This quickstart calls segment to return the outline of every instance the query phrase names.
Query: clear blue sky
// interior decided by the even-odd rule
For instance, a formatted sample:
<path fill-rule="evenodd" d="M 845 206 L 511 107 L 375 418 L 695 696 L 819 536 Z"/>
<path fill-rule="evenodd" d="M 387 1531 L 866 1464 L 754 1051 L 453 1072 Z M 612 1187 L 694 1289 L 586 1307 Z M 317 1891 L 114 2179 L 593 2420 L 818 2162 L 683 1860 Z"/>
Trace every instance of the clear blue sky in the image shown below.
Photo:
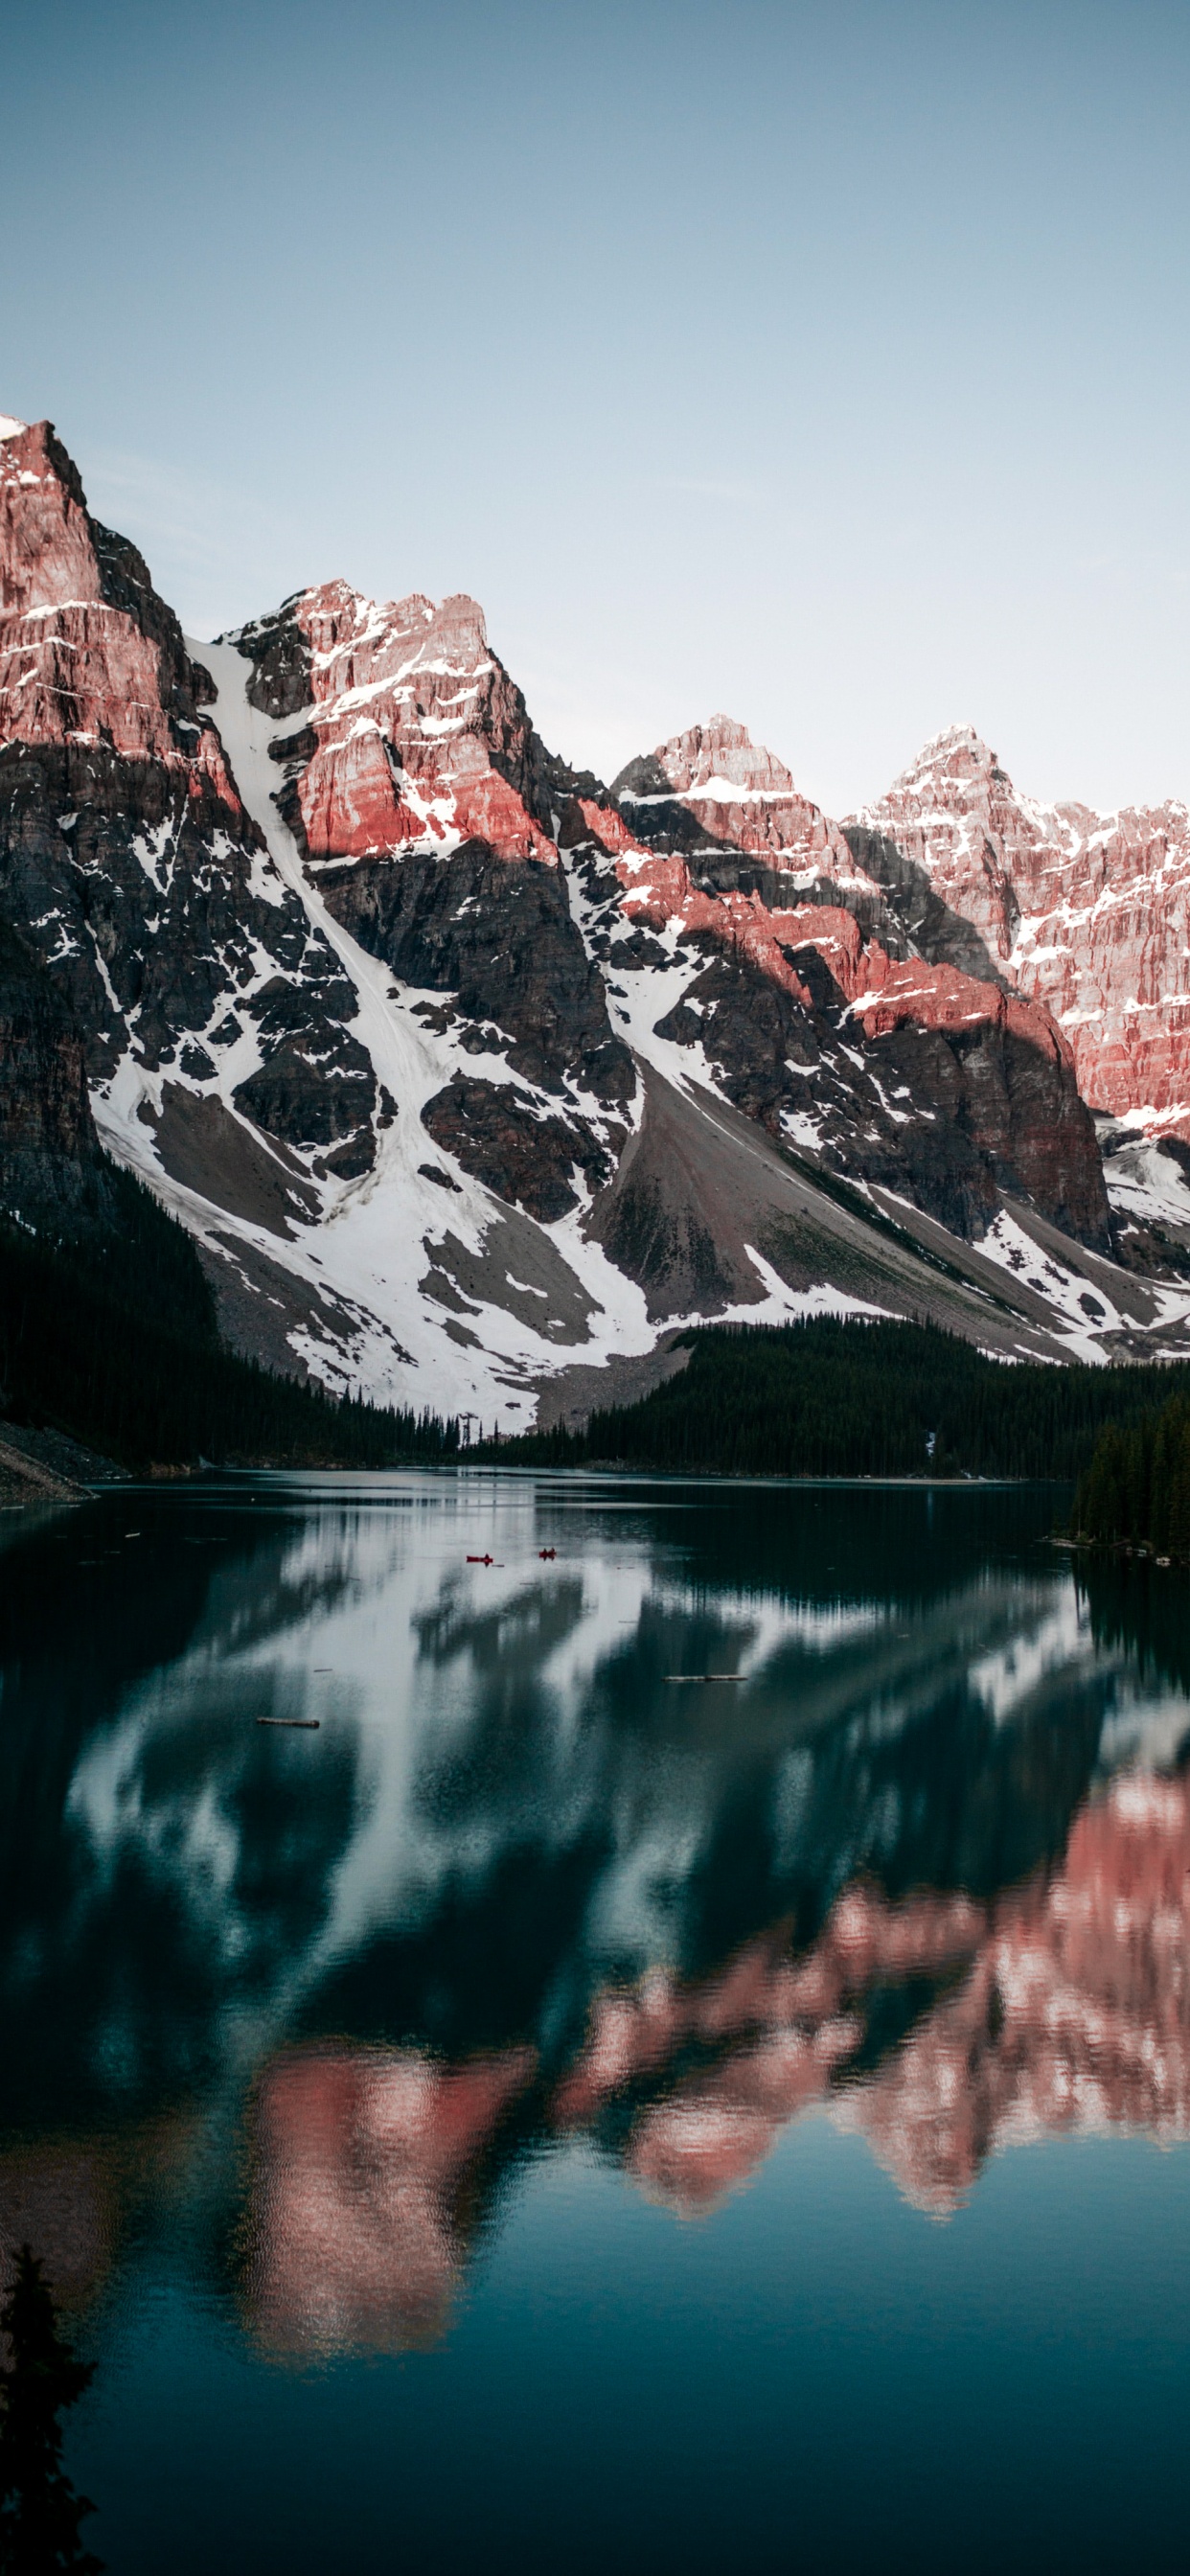
<path fill-rule="evenodd" d="M 876 791 L 944 723 L 975 721 L 1025 789 L 1104 803 L 1190 793 L 1188 366 L 1190 7 L 1154 1 L 917 6 L 916 0 L 733 0 L 376 4 L 376 0 L 209 0 L 205 8 L 11 0 L 0 14 L 4 255 L 0 276 L 0 410 L 56 419 L 99 513 L 138 539 L 160 586 L 200 635 L 260 611 L 303 582 L 341 573 L 379 595 L 470 589 L 553 747 L 605 770 L 717 707 L 741 717 L 836 814 Z"/>

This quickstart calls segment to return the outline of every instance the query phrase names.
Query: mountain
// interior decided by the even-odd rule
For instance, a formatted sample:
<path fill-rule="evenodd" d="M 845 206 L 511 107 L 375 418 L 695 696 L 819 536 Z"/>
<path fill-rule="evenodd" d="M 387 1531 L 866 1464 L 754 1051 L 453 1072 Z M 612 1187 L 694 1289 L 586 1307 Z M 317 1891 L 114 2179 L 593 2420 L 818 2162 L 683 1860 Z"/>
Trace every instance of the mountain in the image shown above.
<path fill-rule="evenodd" d="M 909 920 L 920 951 L 1043 1002 L 1070 1043 L 1081 1093 L 1098 1114 L 1118 1248 L 1143 1262 L 1161 1258 L 1160 1234 L 1184 1221 L 1183 1175 L 1190 1167 L 1190 997 L 1185 972 L 1190 919 L 1190 812 L 1179 802 L 1102 814 L 1075 802 L 1048 806 L 1019 794 L 997 757 L 972 728 L 962 726 L 935 737 L 880 800 L 842 826 L 856 865 L 870 871 Z"/>
<path fill-rule="evenodd" d="M 1179 802 L 1103 815 L 1075 802 L 1046 806 L 1019 794 L 993 752 L 970 727 L 938 735 L 881 799 L 844 824 L 844 834 L 856 861 L 918 913 L 917 936 L 922 952 L 1005 982 L 1046 1005 L 1070 1040 L 1082 1094 L 1092 1105 L 1145 1133 L 1190 1138 L 1190 996 L 1184 971 L 1190 904 L 1190 812 Z"/>
<path fill-rule="evenodd" d="M 946 964 L 924 960 L 882 900 L 871 874 L 855 868 L 842 833 L 795 792 L 789 775 L 733 721 L 721 717 L 665 745 L 621 774 L 612 791 L 632 818 L 637 850 L 684 856 L 635 860 L 635 881 L 622 900 L 637 918 L 701 933 L 708 964 L 686 987 L 661 1029 L 678 1045 L 699 1046 L 725 1093 L 773 1132 L 814 1150 L 830 1166 L 899 1193 L 966 1238 L 986 1232 L 1005 1188 L 1086 1244 L 1108 1249 L 1108 1210 L 1091 1125 L 1077 1091 L 1071 1052 L 1046 1012 Z"/>
<path fill-rule="evenodd" d="M 971 815 L 943 829 L 931 781 L 841 828 L 737 722 L 719 715 L 631 763 L 610 789 L 549 753 L 471 598 L 375 603 L 338 580 L 307 589 L 218 643 L 187 643 L 136 549 L 92 518 L 76 469 L 49 424 L 4 424 L 0 449 L 0 1022 L 10 1034 L 0 1126 L 0 1200 L 11 1218 L 53 1234 L 79 1186 L 100 1190 L 111 1160 L 145 1180 L 196 1241 L 226 1343 L 325 1385 L 516 1430 L 633 1396 L 681 1363 L 675 1333 L 701 1316 L 770 1321 L 816 1311 L 921 1315 L 1007 1355 L 1174 1351 L 1190 1311 L 1190 1200 L 1179 1168 L 1122 1162 L 1113 1210 L 1067 1003 L 1012 961 L 978 867 L 963 875 Z M 1004 883 L 1035 839 L 1002 829 Z M 983 773 L 972 754 L 951 785 L 970 800 Z"/>

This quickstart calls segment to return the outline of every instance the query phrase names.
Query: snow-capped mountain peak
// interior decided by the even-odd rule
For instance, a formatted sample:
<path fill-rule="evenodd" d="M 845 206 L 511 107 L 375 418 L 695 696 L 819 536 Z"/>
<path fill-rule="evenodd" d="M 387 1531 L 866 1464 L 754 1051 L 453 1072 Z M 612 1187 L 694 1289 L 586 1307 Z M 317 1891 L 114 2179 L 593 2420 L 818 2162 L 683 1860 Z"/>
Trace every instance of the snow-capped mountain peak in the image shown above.
<path fill-rule="evenodd" d="M 1024 971 L 1030 921 L 1012 893 L 1048 832 L 968 728 L 940 738 L 879 806 L 844 830 L 799 792 L 787 766 L 721 713 L 632 762 L 610 790 L 549 754 L 472 598 L 373 600 L 340 578 L 294 592 L 276 611 L 212 645 L 187 644 L 136 550 L 91 519 L 75 466 L 45 423 L 0 440 L 0 932 L 19 941 L 7 989 L 39 1030 L 0 1119 L 0 1190 L 49 1188 L 94 1123 L 113 1155 L 142 1174 L 198 1237 L 229 1337 L 278 1366 L 310 1369 L 333 1385 L 514 1427 L 643 1387 L 677 1362 L 666 1336 L 699 1316 L 773 1317 L 820 1311 L 934 1314 L 996 1348 L 1054 1352 L 1173 1330 L 1190 1296 L 1113 1270 L 1101 1164 L 1068 1042 Z M 88 1096 L 60 1115 L 49 1093 L 85 1073 Z"/>

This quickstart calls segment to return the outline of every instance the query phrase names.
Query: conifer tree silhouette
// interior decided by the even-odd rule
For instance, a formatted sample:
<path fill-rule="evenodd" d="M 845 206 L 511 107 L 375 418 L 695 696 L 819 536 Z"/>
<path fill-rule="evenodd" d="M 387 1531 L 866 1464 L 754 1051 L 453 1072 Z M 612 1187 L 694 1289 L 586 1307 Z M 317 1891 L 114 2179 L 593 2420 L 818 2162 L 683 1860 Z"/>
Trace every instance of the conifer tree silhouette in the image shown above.
<path fill-rule="evenodd" d="M 62 2466 L 62 2414 L 86 2392 L 96 2365 L 78 2362 L 70 2344 L 59 2334 L 54 2300 L 40 2263 L 26 2243 L 15 2257 L 15 2273 L 0 2313 L 0 2328 L 7 2339 L 7 2358 L 0 2362 L 0 2568 L 5 2576 L 52 2576 L 52 2571 L 72 2571 L 72 2576 L 99 2576 L 104 2563 L 81 2546 L 79 2525 L 95 2506 L 76 2493 Z"/>

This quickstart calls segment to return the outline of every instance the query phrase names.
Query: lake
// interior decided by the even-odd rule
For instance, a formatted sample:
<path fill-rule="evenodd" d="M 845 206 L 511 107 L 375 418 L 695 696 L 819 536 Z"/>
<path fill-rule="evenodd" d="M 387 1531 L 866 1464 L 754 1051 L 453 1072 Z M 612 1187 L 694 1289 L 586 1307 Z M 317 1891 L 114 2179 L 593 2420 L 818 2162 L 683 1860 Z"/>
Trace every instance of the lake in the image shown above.
<path fill-rule="evenodd" d="M 783 1487 L 459 1471 L 382 1477 L 226 1477 L 115 1492 L 35 1526 L 6 1515 L 0 1566 L 3 1936 L 0 2240 L 33 2242 L 99 2375 L 69 2427 L 68 2467 L 100 2507 L 86 2534 L 116 2574 L 513 2567 L 529 2570 L 1183 2568 L 1190 2357 L 1190 1594 L 1179 1574 L 1076 1561 L 1049 1543 L 1066 1498 L 1042 1489 Z"/>

